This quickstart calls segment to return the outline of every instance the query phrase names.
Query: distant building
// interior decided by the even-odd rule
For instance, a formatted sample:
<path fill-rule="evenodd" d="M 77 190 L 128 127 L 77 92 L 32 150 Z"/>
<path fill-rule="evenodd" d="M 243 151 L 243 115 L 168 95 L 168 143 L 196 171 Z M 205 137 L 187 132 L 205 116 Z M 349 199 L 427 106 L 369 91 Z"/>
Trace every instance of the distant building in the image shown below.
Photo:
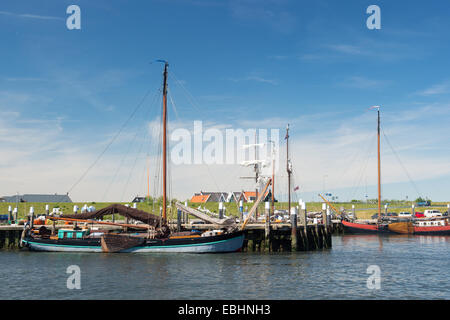
<path fill-rule="evenodd" d="M 146 198 L 147 197 L 143 197 L 137 196 L 132 200 L 132 203 L 140 203 L 145 202 Z"/>
<path fill-rule="evenodd" d="M 190 202 L 193 203 L 221 202 L 234 202 L 239 203 L 240 200 L 243 200 L 243 202 L 256 202 L 256 191 L 228 192 L 205 192 L 201 191 L 200 193 L 195 193 L 193 197 L 191 198 Z M 271 201 L 271 192 L 269 189 L 266 193 L 265 201 Z"/>
<path fill-rule="evenodd" d="M 218 202 L 225 202 L 227 198 L 228 194 L 225 192 L 205 192 L 201 191 L 200 193 L 196 193 L 191 199 L 190 202 L 195 203 Z"/>
<path fill-rule="evenodd" d="M 247 202 L 252 203 L 256 201 L 256 191 L 243 191 L 237 201 L 239 202 L 241 199 L 243 202 Z M 269 191 L 266 191 L 265 197 L 263 200 L 263 202 L 270 201 L 272 196 L 271 190 L 267 190 Z"/>
<path fill-rule="evenodd" d="M 27 202 L 48 203 L 72 203 L 72 201 L 68 195 L 68 194 L 61 195 L 55 194 L 51 195 L 41 194 L 26 194 L 22 195 L 6 196 L 2 197 L 4 200 L 4 202 L 14 203 L 15 202 Z"/>

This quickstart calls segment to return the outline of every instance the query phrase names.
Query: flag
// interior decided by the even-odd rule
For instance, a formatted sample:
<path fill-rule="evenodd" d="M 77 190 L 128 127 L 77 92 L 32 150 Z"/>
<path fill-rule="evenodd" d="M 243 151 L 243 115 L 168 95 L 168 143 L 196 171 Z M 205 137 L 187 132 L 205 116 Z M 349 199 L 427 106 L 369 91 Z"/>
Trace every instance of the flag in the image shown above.
<path fill-rule="evenodd" d="M 369 108 L 369 110 L 374 109 L 378 109 L 379 111 L 380 107 L 381 106 L 373 106 Z"/>
<path fill-rule="evenodd" d="M 295 191 L 299 190 L 299 186 L 297 186 L 294 188 L 294 192 Z"/>

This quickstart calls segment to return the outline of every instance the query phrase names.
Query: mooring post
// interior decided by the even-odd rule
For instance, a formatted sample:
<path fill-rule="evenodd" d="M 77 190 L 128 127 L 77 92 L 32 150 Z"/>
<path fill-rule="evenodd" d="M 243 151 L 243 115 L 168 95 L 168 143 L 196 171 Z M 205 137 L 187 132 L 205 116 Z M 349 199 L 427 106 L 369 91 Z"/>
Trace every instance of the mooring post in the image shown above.
<path fill-rule="evenodd" d="M 270 230 L 270 202 L 266 201 L 268 202 L 265 202 L 265 236 L 267 242 L 269 240 Z"/>
<path fill-rule="evenodd" d="M 291 208 L 290 221 L 291 219 L 291 250 L 297 251 L 297 209 L 298 208 L 295 207 Z"/>
<path fill-rule="evenodd" d="M 219 219 L 223 219 L 224 213 L 224 207 L 223 202 L 219 202 Z"/>
<path fill-rule="evenodd" d="M 322 223 L 326 228 L 328 223 L 328 218 L 327 220 L 329 210 L 327 208 L 327 211 L 323 212 L 322 213 Z"/>
<path fill-rule="evenodd" d="M 413 203 L 412 207 L 411 212 L 413 219 L 415 216 L 415 206 Z"/>
<path fill-rule="evenodd" d="M 447 213 L 449 217 L 450 215 L 450 204 L 447 204 Z"/>
<path fill-rule="evenodd" d="M 45 213 L 46 219 L 49 215 L 49 206 L 47 203 L 45 206 Z"/>
<path fill-rule="evenodd" d="M 353 203 L 352 208 L 352 212 L 353 218 L 356 218 L 355 210 L 355 206 Z"/>
<path fill-rule="evenodd" d="M 177 231 L 180 232 L 181 230 L 181 218 L 182 214 L 181 210 L 177 209 Z"/>
<path fill-rule="evenodd" d="M 387 216 L 388 206 L 386 203 L 384 207 L 385 211 L 385 216 Z"/>
<path fill-rule="evenodd" d="M 329 209 L 326 209 L 328 210 L 324 213 L 322 213 L 322 216 L 323 224 L 321 232 L 319 235 L 321 238 L 322 244 L 322 248 L 327 248 L 329 245 L 328 238 L 328 234 L 329 226 L 331 222 L 331 214 Z"/>
<path fill-rule="evenodd" d="M 187 221 L 186 216 L 187 218 L 187 212 L 186 214 L 183 210 L 182 215 L 182 223 L 185 224 L 186 224 L 186 219 Z M 188 203 L 186 200 L 184 203 L 185 207 L 188 207 Z"/>
<path fill-rule="evenodd" d="M 240 200 L 239 203 L 239 209 L 240 215 L 239 220 L 240 218 L 240 223 L 244 222 L 243 221 L 243 200 Z"/>
<path fill-rule="evenodd" d="M 302 246 L 302 250 L 306 251 L 308 249 L 307 220 L 307 210 L 306 203 L 302 200 L 299 201 L 300 207 L 300 216 L 299 221 L 300 219 L 300 226 L 303 228 L 300 230 L 301 236 Z"/>
<path fill-rule="evenodd" d="M 14 219 L 12 213 L 12 207 L 10 206 L 8 206 L 8 221 L 11 225 L 12 224 Z"/>
<path fill-rule="evenodd" d="M 34 226 L 34 207 L 30 207 L 30 220 L 31 230 Z"/>
<path fill-rule="evenodd" d="M 14 221 L 17 225 L 18 222 L 18 209 L 16 206 L 13 211 Z"/>

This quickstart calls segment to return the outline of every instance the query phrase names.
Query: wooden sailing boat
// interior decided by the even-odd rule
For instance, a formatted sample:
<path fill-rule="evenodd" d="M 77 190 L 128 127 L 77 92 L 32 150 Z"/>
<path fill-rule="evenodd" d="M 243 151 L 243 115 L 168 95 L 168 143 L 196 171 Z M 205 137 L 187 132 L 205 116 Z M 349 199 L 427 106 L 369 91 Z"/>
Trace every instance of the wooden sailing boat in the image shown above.
<path fill-rule="evenodd" d="M 251 214 L 240 229 L 235 225 L 231 225 L 226 221 L 216 221 L 223 224 L 221 230 L 201 233 L 197 232 L 185 232 L 171 235 L 167 222 L 167 89 L 168 63 L 162 60 L 157 60 L 164 63 L 163 84 L 163 114 L 162 118 L 163 124 L 162 129 L 163 163 L 162 172 L 163 176 L 162 191 L 163 196 L 162 219 L 157 216 L 143 211 L 117 204 L 108 207 L 97 211 L 61 217 L 48 217 L 53 221 L 61 220 L 84 224 L 86 226 L 60 229 L 56 235 L 55 228 L 49 230 L 45 226 L 35 229 L 31 223 L 24 231 L 22 241 L 30 250 L 45 251 L 94 252 L 174 252 L 197 253 L 219 253 L 239 251 L 243 247 L 244 235 L 243 231 Z M 144 225 L 137 225 L 103 222 L 94 220 L 110 214 L 119 214 L 127 218 L 142 221 Z M 122 232 L 93 231 L 88 225 L 96 223 L 113 225 L 125 228 Z M 190 214 L 196 214 L 195 210 L 177 204 L 178 210 L 184 210 Z M 264 196 L 265 190 L 255 203 L 251 211 L 252 214 Z M 270 183 L 270 179 L 266 189 Z"/>
<path fill-rule="evenodd" d="M 378 162 L 378 221 L 374 224 L 354 222 L 343 219 L 342 222 L 343 226 L 346 233 L 360 234 L 368 234 L 389 233 L 390 231 L 388 227 L 388 224 L 383 222 L 382 218 L 381 205 L 381 159 L 380 152 L 381 148 L 380 143 L 380 106 L 375 106 L 370 109 L 377 109 L 378 120 L 377 123 L 377 134 L 378 146 L 377 150 Z"/>
<path fill-rule="evenodd" d="M 450 226 L 447 218 L 439 218 L 427 219 L 421 218 L 413 219 L 410 221 L 406 221 L 391 223 L 388 227 L 390 231 L 395 233 L 402 234 L 427 235 L 440 235 L 438 236 L 446 235 L 450 235 Z"/>

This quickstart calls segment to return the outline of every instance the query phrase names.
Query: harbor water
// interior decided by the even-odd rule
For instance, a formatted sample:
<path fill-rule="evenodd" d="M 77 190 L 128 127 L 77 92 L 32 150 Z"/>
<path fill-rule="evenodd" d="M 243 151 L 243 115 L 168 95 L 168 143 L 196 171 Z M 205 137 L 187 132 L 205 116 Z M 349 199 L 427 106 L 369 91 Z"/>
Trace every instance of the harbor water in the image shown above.
<path fill-rule="evenodd" d="M 193 255 L 189 254 L 105 254 L 83 253 L 48 253 L 13 250 L 0 251 L 0 299 L 195 299 L 280 299 L 284 300 L 299 299 L 450 299 L 450 281 L 446 272 L 450 267 L 449 251 L 450 237 L 404 236 L 382 236 L 346 235 L 333 237 L 333 249 L 311 252 L 273 253 L 246 253 Z M 79 288 L 68 289 L 72 272 L 70 266 L 79 266 Z"/>

